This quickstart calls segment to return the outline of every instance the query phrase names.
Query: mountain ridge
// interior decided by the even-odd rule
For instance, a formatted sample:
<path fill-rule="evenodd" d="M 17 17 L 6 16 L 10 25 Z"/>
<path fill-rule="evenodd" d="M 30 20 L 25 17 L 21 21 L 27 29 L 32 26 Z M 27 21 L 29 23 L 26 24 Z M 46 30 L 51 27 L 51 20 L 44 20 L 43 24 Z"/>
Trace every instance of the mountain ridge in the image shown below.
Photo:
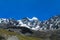
<path fill-rule="evenodd" d="M 51 30 L 60 28 L 59 26 L 60 24 L 59 25 L 60 21 L 60 15 L 56 16 L 54 16 L 45 21 L 39 21 L 39 19 L 35 17 L 34 17 L 31 19 L 27 17 L 23 18 L 20 20 L 16 20 L 11 18 L 9 19 L 4 18 L 0 18 L 0 26 L 14 26 L 18 27 L 19 26 L 23 26 L 33 30 L 47 30 L 47 29 Z"/>

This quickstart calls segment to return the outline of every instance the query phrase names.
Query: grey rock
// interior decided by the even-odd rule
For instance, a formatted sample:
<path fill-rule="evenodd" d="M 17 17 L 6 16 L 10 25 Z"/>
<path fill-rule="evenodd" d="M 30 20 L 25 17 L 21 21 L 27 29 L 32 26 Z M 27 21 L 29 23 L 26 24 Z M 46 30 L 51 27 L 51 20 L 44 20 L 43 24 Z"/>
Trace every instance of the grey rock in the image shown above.
<path fill-rule="evenodd" d="M 12 36 L 8 37 L 8 39 L 6 40 L 20 40 L 15 36 Z"/>
<path fill-rule="evenodd" d="M 0 40 L 6 40 L 5 37 L 4 37 L 0 35 Z"/>

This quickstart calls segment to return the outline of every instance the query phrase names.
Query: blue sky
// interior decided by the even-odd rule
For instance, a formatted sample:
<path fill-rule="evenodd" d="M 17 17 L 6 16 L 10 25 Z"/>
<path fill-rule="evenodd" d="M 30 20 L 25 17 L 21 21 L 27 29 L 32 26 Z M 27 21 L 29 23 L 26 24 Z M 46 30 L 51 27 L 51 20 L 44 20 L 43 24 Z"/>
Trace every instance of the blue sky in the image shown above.
<path fill-rule="evenodd" d="M 35 17 L 39 18 L 41 20 L 46 20 L 51 17 L 51 16 L 60 14 L 60 0 L 0 0 L 0 18 L 3 18 L 1 17 L 6 18 L 11 18 L 20 19 L 24 17 L 31 17 L 29 18 Z"/>

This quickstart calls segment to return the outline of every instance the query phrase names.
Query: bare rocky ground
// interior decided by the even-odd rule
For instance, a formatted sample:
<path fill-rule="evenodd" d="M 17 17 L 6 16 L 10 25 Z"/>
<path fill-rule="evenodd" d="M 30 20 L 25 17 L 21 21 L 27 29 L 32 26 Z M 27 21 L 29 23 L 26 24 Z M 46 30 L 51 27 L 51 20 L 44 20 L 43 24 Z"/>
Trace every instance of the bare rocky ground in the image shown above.
<path fill-rule="evenodd" d="M 24 37 L 24 39 L 23 40 L 29 40 L 30 38 L 26 38 L 30 36 L 32 40 L 34 39 L 35 40 L 35 38 L 41 38 L 40 40 L 60 40 L 60 29 L 52 31 L 52 30 L 48 30 L 48 31 L 34 31 L 34 33 L 32 35 L 29 35 L 29 36 L 28 35 L 27 36 L 23 34 L 22 36 L 20 36 L 20 38 L 22 37 L 23 38 Z M 3 34 L 2 35 L 0 34 L 0 40 L 20 40 L 20 39 L 18 39 L 18 37 L 14 35 L 11 35 L 12 33 L 11 32 L 7 32 L 8 33 L 2 32 L 1 30 L 0 33 L 2 32 Z M 10 33 L 10 35 L 7 36 L 7 35 L 4 35 Z M 32 39 L 32 37 L 36 37 Z M 24 36 L 22 37 L 22 36 Z M 13 33 L 14 34 L 14 33 Z M 37 39 L 38 40 L 38 39 Z"/>
<path fill-rule="evenodd" d="M 53 30 L 43 31 L 39 31 L 35 32 L 32 36 L 39 37 L 43 39 L 44 40 L 60 40 L 60 29 L 56 29 L 58 30 L 55 30 L 51 31 Z"/>
<path fill-rule="evenodd" d="M 11 36 L 6 39 L 8 40 L 20 40 L 15 36 Z"/>

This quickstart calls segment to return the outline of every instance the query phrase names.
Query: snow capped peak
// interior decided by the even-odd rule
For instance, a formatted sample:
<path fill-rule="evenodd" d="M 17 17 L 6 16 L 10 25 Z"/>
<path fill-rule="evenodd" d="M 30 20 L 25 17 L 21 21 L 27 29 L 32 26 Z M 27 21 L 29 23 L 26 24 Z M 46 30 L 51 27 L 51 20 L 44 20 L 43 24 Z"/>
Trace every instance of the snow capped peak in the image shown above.
<path fill-rule="evenodd" d="M 32 20 L 38 20 L 38 18 L 34 17 L 33 16 Z"/>
<path fill-rule="evenodd" d="M 37 22 L 39 22 L 37 18 L 35 17 L 34 17 L 31 19 L 27 17 L 23 18 L 22 20 L 18 20 L 19 24 L 19 26 L 24 26 L 33 30 L 38 30 L 38 27 L 39 23 Z"/>
<path fill-rule="evenodd" d="M 35 17 L 34 17 L 31 19 L 27 17 L 30 21 L 37 20 L 39 19 Z"/>

